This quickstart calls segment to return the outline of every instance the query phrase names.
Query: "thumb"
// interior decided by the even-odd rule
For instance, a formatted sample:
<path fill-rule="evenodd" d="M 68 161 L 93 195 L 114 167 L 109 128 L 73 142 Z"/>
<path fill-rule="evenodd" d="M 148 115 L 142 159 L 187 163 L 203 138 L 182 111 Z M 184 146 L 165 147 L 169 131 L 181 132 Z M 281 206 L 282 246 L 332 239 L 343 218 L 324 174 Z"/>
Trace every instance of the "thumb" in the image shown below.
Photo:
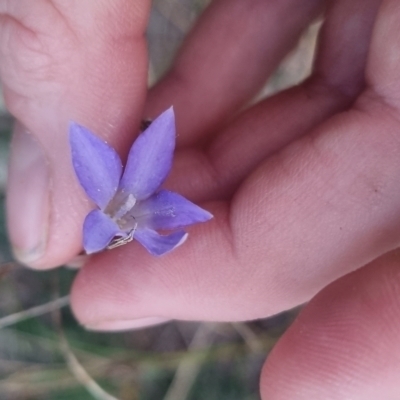
<path fill-rule="evenodd" d="M 52 1 L 38 0 L 34 2 L 23 0 L 15 3 L 4 0 L 0 0 L 0 74 L 7 106 L 18 121 L 12 138 L 7 196 L 7 209 L 9 233 L 16 257 L 25 264 L 39 268 L 47 268 L 65 263 L 81 250 L 81 223 L 90 206 L 74 176 L 68 143 L 68 125 L 71 120 L 83 125 L 111 143 L 123 156 L 138 126 L 147 86 L 147 56 L 144 35 L 151 1 L 129 0 L 91 1 L 71 2 L 67 0 Z"/>

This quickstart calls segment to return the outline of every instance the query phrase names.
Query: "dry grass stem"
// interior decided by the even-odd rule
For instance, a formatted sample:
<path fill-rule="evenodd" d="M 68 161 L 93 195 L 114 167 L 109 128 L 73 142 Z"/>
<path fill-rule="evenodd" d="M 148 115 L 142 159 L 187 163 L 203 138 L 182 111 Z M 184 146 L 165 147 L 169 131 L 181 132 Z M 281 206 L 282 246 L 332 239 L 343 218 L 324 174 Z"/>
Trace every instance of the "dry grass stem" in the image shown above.
<path fill-rule="evenodd" d="M 62 332 L 60 335 L 60 344 L 61 350 L 66 360 L 68 368 L 77 380 L 78 382 L 82 384 L 91 395 L 97 400 L 119 400 L 119 399 L 109 394 L 97 384 L 97 382 L 91 377 L 80 363 L 76 357 L 71 350 L 65 337 Z"/>
<path fill-rule="evenodd" d="M 111 395 L 101 388 L 80 363 L 72 351 L 64 333 L 62 322 L 62 317 L 59 309 L 55 309 L 53 313 L 53 318 L 55 326 L 59 334 L 60 344 L 60 349 L 66 361 L 69 370 L 79 383 L 83 385 L 88 392 L 97 400 L 119 400 L 119 399 Z M 58 293 L 58 279 L 54 283 Z"/>
<path fill-rule="evenodd" d="M 29 309 L 6 316 L 0 319 L 0 329 L 13 325 L 24 320 L 42 315 L 59 309 L 69 304 L 69 296 L 65 296 L 39 306 L 33 307 Z"/>
<path fill-rule="evenodd" d="M 185 400 L 187 397 L 194 383 L 206 356 L 208 352 L 204 352 L 201 357 L 197 357 L 195 358 L 191 357 L 191 351 L 202 349 L 209 349 L 213 341 L 211 334 L 213 331 L 213 325 L 209 324 L 201 324 L 197 330 L 188 348 L 188 353 L 179 364 L 177 368 L 172 382 L 163 400 Z"/>
<path fill-rule="evenodd" d="M 248 347 L 250 348 L 252 352 L 256 353 L 260 353 L 264 351 L 264 346 L 262 341 L 246 323 L 232 323 L 233 328 L 236 330 L 243 339 Z"/>

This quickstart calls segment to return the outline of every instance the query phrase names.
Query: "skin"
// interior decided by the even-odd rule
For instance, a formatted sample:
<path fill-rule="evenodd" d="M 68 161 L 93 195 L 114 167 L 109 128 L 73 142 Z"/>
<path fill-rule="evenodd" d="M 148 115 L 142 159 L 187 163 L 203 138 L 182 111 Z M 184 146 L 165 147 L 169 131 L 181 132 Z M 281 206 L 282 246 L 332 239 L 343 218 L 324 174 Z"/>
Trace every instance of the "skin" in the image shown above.
<path fill-rule="evenodd" d="M 177 114 L 178 146 L 174 167 L 166 186 L 181 193 L 211 211 L 215 217 L 211 222 L 191 228 L 189 242 L 164 258 L 152 258 L 136 243 L 92 257 L 79 273 L 72 289 L 72 308 L 80 323 L 93 329 L 112 329 L 142 326 L 155 318 L 232 321 L 265 317 L 311 300 L 269 356 L 261 375 L 262 399 L 399 399 L 400 338 L 400 253 L 396 250 L 400 240 L 400 56 L 399 41 L 400 3 L 396 0 L 302 0 L 261 1 L 215 0 L 190 34 L 169 73 L 146 94 L 147 55 L 144 35 L 150 5 L 148 1 L 120 0 L 118 8 L 113 1 L 84 2 L 27 0 L 18 3 L 0 0 L 0 70 L 9 109 L 38 140 L 47 154 L 52 179 L 51 216 L 46 253 L 30 266 L 45 269 L 64 263 L 80 251 L 82 221 L 91 207 L 74 178 L 66 141 L 68 120 L 77 120 L 108 140 L 124 157 L 142 116 L 154 117 L 173 103 Z M 307 81 L 241 111 L 293 45 L 303 29 L 326 7 L 326 14 L 313 73 Z"/>

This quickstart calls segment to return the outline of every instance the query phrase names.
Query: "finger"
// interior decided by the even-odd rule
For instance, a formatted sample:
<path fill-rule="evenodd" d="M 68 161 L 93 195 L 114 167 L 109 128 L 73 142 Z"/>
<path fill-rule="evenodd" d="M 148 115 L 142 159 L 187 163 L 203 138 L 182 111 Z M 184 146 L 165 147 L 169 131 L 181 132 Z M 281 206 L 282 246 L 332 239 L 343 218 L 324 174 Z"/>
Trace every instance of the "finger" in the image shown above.
<path fill-rule="evenodd" d="M 398 65 L 398 45 L 400 38 L 400 33 L 398 29 L 400 10 L 400 4 L 393 0 L 384 0 L 380 12 L 381 18 L 379 18 L 375 27 L 368 63 L 366 74 L 366 79 L 370 90 L 367 94 L 373 99 L 378 97 L 398 109 L 400 102 L 399 98 L 400 76 L 400 71 Z"/>
<path fill-rule="evenodd" d="M 115 253 L 110 252 L 93 259 L 80 272 L 73 288 L 73 307 L 78 318 L 85 324 L 96 324 L 99 320 L 117 318 L 122 320 L 149 317 L 167 317 L 185 319 L 234 320 L 257 318 L 284 310 L 306 301 L 328 283 L 398 245 L 400 238 L 400 191 L 396 180 L 400 174 L 399 145 L 395 140 L 376 138 L 376 132 L 389 132 L 394 129 L 390 124 L 377 122 L 355 112 L 350 112 L 321 128 L 320 136 L 303 139 L 266 163 L 247 180 L 230 205 L 221 204 L 216 208 L 207 207 L 215 216 L 214 221 L 193 229 L 192 238 L 181 248 L 160 260 L 148 257 L 137 245 L 128 245 Z"/>
<path fill-rule="evenodd" d="M 178 141 L 180 145 L 192 144 L 207 133 L 215 129 L 256 94 L 284 56 L 294 45 L 301 32 L 319 12 L 324 1 L 318 0 L 307 0 L 302 2 L 300 6 L 293 0 L 267 2 L 252 0 L 244 2 L 240 0 L 217 0 L 210 5 L 188 38 L 177 57 L 171 70 L 162 81 L 150 91 L 145 112 L 147 116 L 154 117 L 173 104 L 177 113 Z"/>
<path fill-rule="evenodd" d="M 395 133 L 400 128 L 392 110 L 382 104 L 380 113 L 376 113 L 376 101 L 369 102 L 357 103 L 357 108 L 332 118 L 309 135 L 287 147 L 265 162 L 252 174 L 240 188 L 230 204 L 219 203 L 209 208 L 215 217 L 211 222 L 193 229 L 192 239 L 172 254 L 160 260 L 149 258 L 135 245 L 94 258 L 79 274 L 73 288 L 73 305 L 76 315 L 82 322 L 95 324 L 98 320 L 118 318 L 123 320 L 145 317 L 166 317 L 186 319 L 235 320 L 257 318 L 276 313 L 307 301 L 329 283 L 398 246 L 400 241 L 400 189 L 398 183 L 400 172 L 400 143 Z M 118 268 L 114 266 L 116 256 Z"/>
<path fill-rule="evenodd" d="M 349 398 L 356 400 L 395 399 L 400 398 L 400 388 L 398 384 L 398 378 L 400 371 L 400 352 L 399 348 L 400 320 L 399 296 L 400 292 L 400 252 L 396 251 L 372 263 L 368 266 L 335 282 L 318 294 L 304 310 L 274 348 L 263 369 L 261 377 L 261 386 L 262 398 L 270 400 L 287 399 L 299 400 L 312 398 L 329 400 Z"/>
<path fill-rule="evenodd" d="M 113 2 L 81 2 L 55 1 L 18 2 L 0 1 L 0 72 L 7 105 L 19 122 L 12 141 L 7 203 L 9 232 L 16 256 L 24 263 L 38 267 L 53 266 L 64 263 L 81 249 L 81 222 L 90 207 L 73 174 L 69 148 L 67 144 L 68 123 L 72 120 L 86 126 L 110 142 L 124 154 L 138 125 L 146 89 L 147 60 L 143 35 L 149 10 L 149 2 L 118 0 L 118 6 Z"/>
<path fill-rule="evenodd" d="M 358 95 L 365 86 L 365 72 L 366 62 L 370 49 L 371 35 L 382 0 L 369 0 L 365 1 L 357 0 L 348 1 L 344 0 L 336 0 L 331 3 L 327 11 L 327 17 L 322 27 L 318 49 L 318 56 L 315 63 L 315 75 L 337 90 L 347 94 L 351 97 Z"/>
<path fill-rule="evenodd" d="M 348 108 L 364 88 L 365 65 L 373 27 L 381 0 L 362 0 L 352 1 L 342 0 L 334 2 L 328 10 L 326 19 L 323 26 L 313 74 L 310 79 L 301 85 L 287 90 L 263 101 L 240 115 L 218 134 L 205 153 L 199 149 L 186 150 L 178 153 L 174 169 L 168 183 L 172 189 L 178 190 L 193 199 L 204 201 L 212 199 L 229 199 L 239 185 L 252 170 L 271 154 L 308 132 L 320 123 L 334 114 Z"/>

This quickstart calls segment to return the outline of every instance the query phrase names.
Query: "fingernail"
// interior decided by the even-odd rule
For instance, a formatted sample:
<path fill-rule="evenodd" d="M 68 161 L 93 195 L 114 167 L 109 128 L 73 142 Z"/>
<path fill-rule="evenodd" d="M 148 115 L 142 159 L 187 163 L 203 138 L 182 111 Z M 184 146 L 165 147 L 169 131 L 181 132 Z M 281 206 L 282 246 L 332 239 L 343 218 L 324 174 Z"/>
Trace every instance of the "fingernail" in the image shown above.
<path fill-rule="evenodd" d="M 122 331 L 126 330 L 139 329 L 161 324 L 165 323 L 170 321 L 170 319 L 158 317 L 150 317 L 144 318 L 131 320 L 109 321 L 104 321 L 94 324 L 85 325 L 85 328 L 89 330 L 104 331 Z"/>
<path fill-rule="evenodd" d="M 17 123 L 14 130 L 11 145 L 7 190 L 7 209 L 8 229 L 15 257 L 24 264 L 31 264 L 41 258 L 46 248 L 49 217 L 49 167 L 44 152 L 36 138 L 25 129 L 21 124 Z"/>
<path fill-rule="evenodd" d="M 89 256 L 82 254 L 83 255 L 78 255 L 72 259 L 68 261 L 65 265 L 65 267 L 72 269 L 79 269 L 83 267 L 85 265 L 89 258 Z"/>

